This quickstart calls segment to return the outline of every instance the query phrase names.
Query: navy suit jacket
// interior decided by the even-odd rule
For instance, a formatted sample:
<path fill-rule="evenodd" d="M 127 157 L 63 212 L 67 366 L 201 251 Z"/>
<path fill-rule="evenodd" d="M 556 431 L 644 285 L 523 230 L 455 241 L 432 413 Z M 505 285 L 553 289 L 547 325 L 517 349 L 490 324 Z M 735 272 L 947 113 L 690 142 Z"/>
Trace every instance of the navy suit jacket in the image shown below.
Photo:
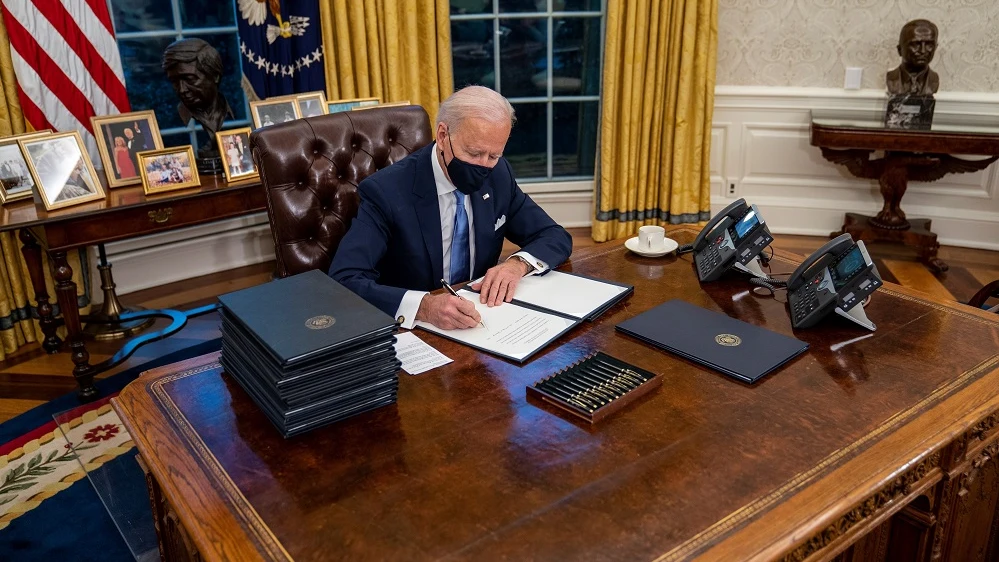
<path fill-rule="evenodd" d="M 443 276 L 443 247 L 438 199 L 431 160 L 432 144 L 370 176 L 359 184 L 360 203 L 358 212 L 334 256 L 329 272 L 330 276 L 391 316 L 395 314 L 406 290 L 430 291 L 441 288 L 440 280 Z M 475 242 L 475 262 L 472 269 L 472 279 L 478 278 L 498 262 L 504 237 L 553 268 L 564 262 L 571 253 L 571 236 L 521 190 L 514 179 L 509 162 L 501 158 L 480 190 L 470 196 Z"/>

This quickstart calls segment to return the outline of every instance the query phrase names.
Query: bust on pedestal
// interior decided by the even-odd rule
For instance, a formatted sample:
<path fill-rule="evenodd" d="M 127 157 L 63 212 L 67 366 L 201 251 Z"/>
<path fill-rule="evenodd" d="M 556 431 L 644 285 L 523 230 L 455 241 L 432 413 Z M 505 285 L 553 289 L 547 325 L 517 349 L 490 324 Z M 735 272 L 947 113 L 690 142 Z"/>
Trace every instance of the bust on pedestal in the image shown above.
<path fill-rule="evenodd" d="M 897 50 L 902 59 L 902 64 L 886 73 L 886 86 L 889 94 L 898 95 L 902 94 L 931 95 L 936 93 L 939 87 L 939 75 L 928 67 L 934 56 L 937 45 L 938 29 L 936 25 L 926 19 L 918 19 L 906 23 L 901 30 Z"/>
<path fill-rule="evenodd" d="M 163 54 L 162 67 L 171 83 L 180 101 L 178 109 L 181 119 L 186 125 L 192 118 L 201 124 L 209 138 L 210 142 L 199 149 L 197 163 L 199 174 L 219 174 L 223 172 L 221 155 L 214 144 L 215 134 L 221 127 L 226 117 L 233 117 L 232 111 L 219 88 L 223 70 L 223 64 L 218 51 L 202 39 L 190 38 L 176 41 L 168 46 Z"/>

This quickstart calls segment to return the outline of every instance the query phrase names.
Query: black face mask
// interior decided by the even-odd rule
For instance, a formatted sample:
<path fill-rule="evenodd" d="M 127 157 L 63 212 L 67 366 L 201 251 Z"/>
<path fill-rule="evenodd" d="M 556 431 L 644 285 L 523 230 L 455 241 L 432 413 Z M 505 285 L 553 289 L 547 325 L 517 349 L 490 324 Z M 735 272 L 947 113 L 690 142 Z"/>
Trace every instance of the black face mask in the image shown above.
<path fill-rule="evenodd" d="M 452 151 L 453 158 L 446 166 L 450 178 L 457 190 L 464 194 L 469 195 L 474 193 L 480 190 L 493 168 L 491 168 L 462 161 L 454 154 L 453 145 L 451 144 L 449 131 L 448 133 L 448 141 Z M 442 160 L 444 157 L 443 149 L 441 150 Z"/>

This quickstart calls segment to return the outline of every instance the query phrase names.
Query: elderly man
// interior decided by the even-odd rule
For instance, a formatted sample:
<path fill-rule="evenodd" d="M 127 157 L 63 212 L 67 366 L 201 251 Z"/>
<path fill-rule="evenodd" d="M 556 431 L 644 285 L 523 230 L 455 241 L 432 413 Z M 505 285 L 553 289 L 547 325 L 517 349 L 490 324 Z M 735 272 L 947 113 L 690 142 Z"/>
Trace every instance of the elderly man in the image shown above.
<path fill-rule="evenodd" d="M 902 94 L 933 95 L 939 88 L 939 75 L 928 67 L 932 60 L 937 46 L 938 29 L 936 25 L 926 19 L 917 19 L 907 23 L 902 28 L 897 49 L 902 59 L 902 64 L 886 73 L 886 86 L 890 94 Z"/>
<path fill-rule="evenodd" d="M 337 250 L 328 274 L 409 328 L 418 319 L 444 329 L 473 328 L 481 319 L 472 302 L 447 294 L 432 295 L 427 292 L 441 287 L 441 278 L 453 284 L 484 276 L 483 282 L 472 287 L 480 291 L 480 302 L 493 307 L 511 299 L 522 276 L 542 273 L 561 264 L 571 254 L 571 237 L 521 190 L 514 179 L 512 169 L 502 155 L 515 121 L 514 110 L 504 97 L 488 88 L 472 85 L 453 94 L 440 105 L 434 143 L 371 176 L 359 184 L 360 203 L 358 214 Z M 521 247 L 520 251 L 497 265 L 504 237 Z"/>

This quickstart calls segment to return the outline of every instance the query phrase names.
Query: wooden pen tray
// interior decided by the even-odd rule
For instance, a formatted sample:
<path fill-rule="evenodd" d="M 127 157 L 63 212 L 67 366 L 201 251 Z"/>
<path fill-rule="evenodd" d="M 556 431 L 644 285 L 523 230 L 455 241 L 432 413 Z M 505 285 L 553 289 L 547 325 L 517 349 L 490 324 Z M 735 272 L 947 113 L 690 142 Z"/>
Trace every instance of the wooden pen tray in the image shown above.
<path fill-rule="evenodd" d="M 601 352 L 596 352 L 550 376 L 526 387 L 527 396 L 541 400 L 591 423 L 595 423 L 616 412 L 662 384 L 662 377 L 641 369 Z"/>

